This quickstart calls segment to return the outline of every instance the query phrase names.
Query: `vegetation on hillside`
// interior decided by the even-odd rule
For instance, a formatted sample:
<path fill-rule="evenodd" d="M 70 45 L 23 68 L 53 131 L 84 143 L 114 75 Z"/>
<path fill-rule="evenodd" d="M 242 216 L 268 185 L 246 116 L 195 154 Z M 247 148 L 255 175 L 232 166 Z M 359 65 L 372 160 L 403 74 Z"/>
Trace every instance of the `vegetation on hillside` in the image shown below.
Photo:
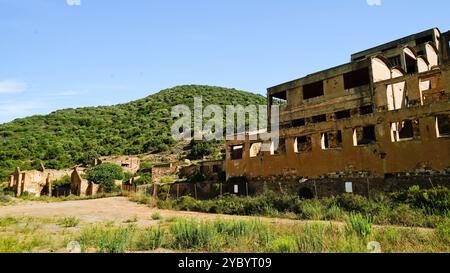
<path fill-rule="evenodd" d="M 194 97 L 202 96 L 204 106 L 211 104 L 219 105 L 223 107 L 227 105 L 264 105 L 266 101 L 265 97 L 242 91 L 217 87 L 191 85 L 171 88 L 137 101 L 113 106 L 94 107 L 60 110 L 44 116 L 40 115 L 16 120 L 12 122 L 0 125 L 0 181 L 4 181 L 17 165 L 26 170 L 35 168 L 36 162 L 43 161 L 46 167 L 57 169 L 71 167 L 76 164 L 89 164 L 93 158 L 98 156 L 123 155 L 133 155 L 158 152 L 168 150 L 174 142 L 170 134 L 170 127 L 174 121 L 171 115 L 171 108 L 176 105 L 183 104 L 193 107 Z"/>

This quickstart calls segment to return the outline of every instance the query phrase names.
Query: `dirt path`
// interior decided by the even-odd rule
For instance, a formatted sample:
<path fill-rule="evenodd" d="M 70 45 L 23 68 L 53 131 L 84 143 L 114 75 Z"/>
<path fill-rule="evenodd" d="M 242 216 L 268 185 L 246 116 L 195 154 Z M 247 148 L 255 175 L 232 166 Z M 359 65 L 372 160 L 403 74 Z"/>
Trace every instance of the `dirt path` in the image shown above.
<path fill-rule="evenodd" d="M 24 216 L 42 218 L 57 218 L 73 216 L 78 218 L 84 224 L 106 222 L 113 222 L 117 224 L 123 223 L 132 222 L 140 226 L 147 226 L 154 225 L 158 222 L 151 219 L 152 213 L 159 212 L 163 218 L 175 217 L 188 218 L 195 218 L 201 220 L 212 220 L 220 218 L 225 219 L 253 219 L 258 218 L 273 223 L 287 224 L 304 223 L 316 223 L 321 222 L 326 223 L 330 223 L 330 221 L 325 222 L 321 221 L 314 221 L 294 220 L 275 218 L 211 214 L 195 212 L 186 212 L 180 211 L 162 210 L 143 205 L 130 201 L 125 197 L 114 197 L 99 199 L 57 202 L 52 203 L 38 202 L 25 202 L 14 205 L 0 207 L 0 217 L 11 216 L 17 217 Z M 433 230 L 424 228 L 417 228 L 417 230 L 428 232 Z M 345 223 L 332 221 L 333 224 L 339 226 Z M 381 228 L 379 225 L 374 228 Z"/>
<path fill-rule="evenodd" d="M 127 197 L 114 197 L 99 199 L 74 201 L 56 202 L 52 203 L 38 202 L 25 202 L 14 205 L 0 207 L 0 217 L 11 216 L 19 217 L 24 216 L 42 218 L 56 218 L 73 216 L 78 218 L 83 223 L 113 222 L 118 223 L 124 223 L 131 220 L 140 226 L 154 225 L 156 223 L 151 219 L 152 213 L 159 212 L 163 218 L 174 217 L 188 217 L 203 220 L 213 220 L 218 218 L 229 219 L 227 218 L 240 219 L 257 218 L 255 217 L 222 215 L 192 212 L 187 212 L 163 210 L 152 208 L 129 201 Z M 295 220 L 265 218 L 272 222 L 295 223 Z"/>

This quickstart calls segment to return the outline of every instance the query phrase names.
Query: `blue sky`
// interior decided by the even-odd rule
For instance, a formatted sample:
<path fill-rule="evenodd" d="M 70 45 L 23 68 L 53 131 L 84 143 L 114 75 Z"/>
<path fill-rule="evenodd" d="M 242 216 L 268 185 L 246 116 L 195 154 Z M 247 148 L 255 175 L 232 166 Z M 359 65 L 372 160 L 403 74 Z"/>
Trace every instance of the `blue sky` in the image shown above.
<path fill-rule="evenodd" d="M 437 26 L 443 31 L 450 29 L 450 1 L 444 0 L 415 1 L 409 0 L 323 0 L 309 1 L 287 0 L 81 0 L 80 5 L 74 5 L 78 0 L 0 0 L 0 123 L 35 114 L 45 114 L 58 109 L 122 103 L 141 98 L 166 88 L 184 84 L 202 84 L 229 87 L 265 94 L 265 88 L 323 69 L 348 62 L 352 53 L 398 38 Z"/>

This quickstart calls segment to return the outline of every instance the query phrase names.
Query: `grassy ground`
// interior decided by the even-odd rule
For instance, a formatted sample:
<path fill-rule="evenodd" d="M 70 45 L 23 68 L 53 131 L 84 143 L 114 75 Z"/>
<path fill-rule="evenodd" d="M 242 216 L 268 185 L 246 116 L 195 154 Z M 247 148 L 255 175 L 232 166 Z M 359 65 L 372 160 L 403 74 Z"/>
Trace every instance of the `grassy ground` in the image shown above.
<path fill-rule="evenodd" d="M 96 195 L 90 196 L 79 196 L 73 195 L 58 197 L 54 197 L 44 196 L 36 197 L 27 195 L 23 195 L 19 197 L 12 197 L 11 195 L 7 195 L 0 193 L 0 206 L 5 206 L 17 204 L 19 202 L 27 201 L 42 202 L 62 202 L 67 201 L 88 200 L 112 197 L 121 196 L 121 193 L 101 193 Z"/>
<path fill-rule="evenodd" d="M 86 224 L 73 217 L 56 219 L 50 218 L 16 218 L 12 217 L 0 218 L 0 252 L 68 252 L 67 246 L 70 241 L 80 242 L 82 252 L 98 252 L 113 253 L 136 252 L 226 252 L 295 253 L 299 252 L 310 253 L 363 253 L 373 251 L 370 242 L 375 241 L 379 243 L 383 252 L 450 252 L 450 221 L 435 230 L 414 228 L 388 227 L 375 227 L 363 216 L 356 214 L 349 217 L 344 225 L 338 225 L 331 223 L 304 223 L 286 224 L 274 223 L 256 218 L 249 220 L 228 220 L 220 219 L 208 221 L 200 221 L 190 218 L 165 218 L 161 215 L 148 215 L 155 220 L 155 225 L 150 227 L 138 227 L 130 221 L 129 223 L 116 223 Z"/>

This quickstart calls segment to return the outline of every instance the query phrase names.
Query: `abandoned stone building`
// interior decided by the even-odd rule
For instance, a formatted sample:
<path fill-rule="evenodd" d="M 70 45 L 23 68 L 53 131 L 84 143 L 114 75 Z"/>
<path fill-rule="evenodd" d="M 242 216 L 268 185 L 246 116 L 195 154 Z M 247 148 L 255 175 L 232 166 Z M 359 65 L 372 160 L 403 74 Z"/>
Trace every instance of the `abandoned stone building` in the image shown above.
<path fill-rule="evenodd" d="M 244 177 L 251 193 L 255 194 L 267 189 L 283 192 L 297 193 L 305 197 L 328 196 L 346 192 L 353 192 L 365 195 L 391 191 L 417 184 L 426 187 L 450 183 L 450 71 L 449 50 L 450 32 L 442 33 L 435 28 L 391 42 L 352 55 L 349 63 L 269 88 L 267 92 L 270 119 L 270 106 L 275 102 L 280 104 L 279 118 L 280 122 L 279 134 L 280 142 L 277 149 L 261 152 L 262 140 L 252 140 L 247 133 L 245 141 L 233 140 L 227 141 L 227 152 L 225 166 L 227 178 Z"/>
<path fill-rule="evenodd" d="M 29 195 L 38 197 L 42 195 L 52 195 L 52 183 L 66 176 L 70 176 L 72 171 L 70 169 L 64 170 L 55 170 L 45 169 L 42 163 L 39 170 L 34 170 L 22 171 L 17 167 L 13 175 L 10 176 L 9 188 L 13 190 L 16 194 L 16 196 L 20 196 L 25 193 L 29 194 Z"/>
<path fill-rule="evenodd" d="M 119 156 L 115 157 L 101 157 L 99 158 L 94 160 L 94 166 L 107 163 L 113 164 L 121 166 L 124 172 L 127 173 L 135 174 L 139 171 L 141 162 L 139 158 L 135 157 L 125 156 Z"/>

